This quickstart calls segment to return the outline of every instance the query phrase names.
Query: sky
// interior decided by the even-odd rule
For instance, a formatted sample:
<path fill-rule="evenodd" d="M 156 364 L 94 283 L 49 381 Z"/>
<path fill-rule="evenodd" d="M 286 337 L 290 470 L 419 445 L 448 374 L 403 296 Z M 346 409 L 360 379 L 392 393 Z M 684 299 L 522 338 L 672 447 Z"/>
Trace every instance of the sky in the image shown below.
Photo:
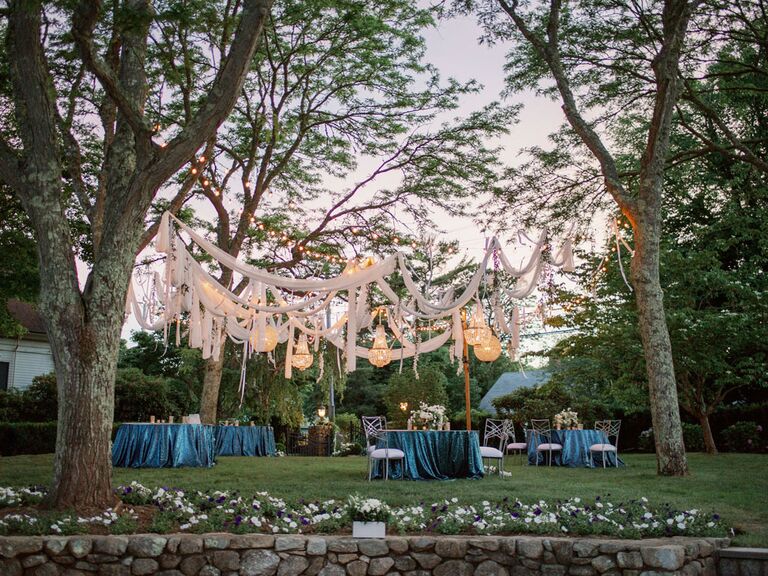
<path fill-rule="evenodd" d="M 479 44 L 480 28 L 471 17 L 462 17 L 438 22 L 436 27 L 426 31 L 425 36 L 427 47 L 426 61 L 438 68 L 443 78 L 452 77 L 464 82 L 474 79 L 484 87 L 479 93 L 466 96 L 461 100 L 459 108 L 451 113 L 455 116 L 465 116 L 500 98 L 504 86 L 503 71 L 505 49 L 503 45 L 488 46 Z M 518 161 L 520 149 L 536 145 L 546 146 L 548 134 L 556 130 L 564 119 L 558 103 L 530 93 L 517 94 L 506 103 L 523 104 L 518 123 L 510 127 L 510 133 L 500 142 L 504 148 L 503 159 L 506 165 L 514 165 Z M 437 214 L 435 220 L 438 227 L 445 231 L 442 239 L 459 241 L 459 254 L 477 261 L 483 256 L 486 236 L 471 218 L 450 217 L 444 214 Z M 139 324 L 130 316 L 123 328 L 123 337 L 128 341 L 131 330 L 136 330 Z M 508 253 L 514 254 L 512 246 L 508 244 Z"/>

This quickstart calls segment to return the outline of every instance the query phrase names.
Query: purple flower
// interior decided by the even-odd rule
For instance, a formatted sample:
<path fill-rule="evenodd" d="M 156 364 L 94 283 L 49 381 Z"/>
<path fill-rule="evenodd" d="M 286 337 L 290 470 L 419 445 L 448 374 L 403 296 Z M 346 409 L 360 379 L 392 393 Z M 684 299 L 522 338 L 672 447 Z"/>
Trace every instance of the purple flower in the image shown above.
<path fill-rule="evenodd" d="M 437 508 L 437 506 L 436 505 L 432 505 L 431 510 L 433 512 L 435 512 Z"/>
<path fill-rule="evenodd" d="M 301 518 L 301 524 L 306 526 L 307 525 L 310 523 L 309 519 L 303 516 Z"/>
<path fill-rule="evenodd" d="M 234 520 L 235 526 L 239 526 L 241 524 L 242 520 L 242 516 L 238 515 L 237 515 Z"/>
<path fill-rule="evenodd" d="M 716 521 L 720 519 L 720 516 L 717 514 L 713 514 L 712 517 L 712 519 Z"/>
<path fill-rule="evenodd" d="M 541 515 L 542 513 L 541 509 L 538 506 L 534 511 L 534 515 L 537 516 Z"/>
<path fill-rule="evenodd" d="M 475 521 L 476 522 L 481 520 L 481 516 L 479 515 L 475 515 L 474 519 Z"/>
<path fill-rule="evenodd" d="M 519 514 L 516 512 L 514 512 L 510 515 L 514 518 L 519 518 Z"/>
<path fill-rule="evenodd" d="M 132 488 L 133 487 L 129 486 L 125 488 L 124 492 L 127 494 L 131 493 L 132 492 Z"/>

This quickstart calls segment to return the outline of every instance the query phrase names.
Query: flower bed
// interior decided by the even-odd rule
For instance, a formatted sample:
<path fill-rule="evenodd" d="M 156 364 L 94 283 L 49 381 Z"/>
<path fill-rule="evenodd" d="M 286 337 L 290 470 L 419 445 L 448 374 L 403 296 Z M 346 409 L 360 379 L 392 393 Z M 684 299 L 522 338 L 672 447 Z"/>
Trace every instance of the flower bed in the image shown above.
<path fill-rule="evenodd" d="M 86 517 L 42 511 L 34 507 L 46 496 L 43 488 L 22 489 L 0 488 L 0 535 L 23 534 L 31 535 L 52 534 L 105 533 L 122 534 L 144 531 L 163 533 L 177 532 L 288 533 L 347 533 L 352 525 L 351 508 L 365 500 L 310 502 L 288 503 L 265 492 L 259 492 L 250 497 L 227 491 L 188 492 L 174 488 L 149 488 L 134 482 L 115 490 L 121 504 L 98 515 Z M 694 509 L 684 511 L 665 506 L 653 506 L 645 499 L 613 503 L 598 499 L 585 502 L 578 498 L 552 502 L 541 501 L 526 503 L 513 499 L 492 502 L 462 503 L 455 498 L 432 503 L 421 502 L 411 506 L 389 507 L 388 531 L 392 533 L 475 534 L 540 534 L 595 535 L 629 538 L 684 536 L 723 537 L 729 532 L 718 515 Z"/>

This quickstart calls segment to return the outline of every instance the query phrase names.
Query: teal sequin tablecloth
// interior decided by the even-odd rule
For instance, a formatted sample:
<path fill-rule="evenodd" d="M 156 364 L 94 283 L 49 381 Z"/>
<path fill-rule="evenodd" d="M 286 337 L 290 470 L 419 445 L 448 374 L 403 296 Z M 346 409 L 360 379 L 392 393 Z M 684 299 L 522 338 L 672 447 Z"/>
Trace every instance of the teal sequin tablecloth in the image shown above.
<path fill-rule="evenodd" d="M 219 425 L 214 427 L 215 443 L 215 452 L 217 456 L 274 456 L 276 451 L 273 427 L 265 426 L 229 426 Z"/>
<path fill-rule="evenodd" d="M 214 435 L 212 427 L 199 424 L 164 424 L 133 423 L 121 425 L 117 432 L 112 449 L 113 467 L 146 468 L 181 467 L 211 467 L 214 463 Z"/>
<path fill-rule="evenodd" d="M 590 445 L 607 443 L 608 439 L 604 432 L 591 429 L 585 430 L 551 430 L 552 442 L 563 445 L 562 451 L 552 451 L 552 466 L 579 467 L 602 467 L 602 460 L 603 454 L 596 452 L 590 455 Z M 537 456 L 536 445 L 532 430 L 528 430 L 528 457 L 530 465 L 535 465 Z M 606 465 L 616 467 L 617 457 L 614 452 L 606 452 Z M 539 466 L 549 464 L 549 451 L 543 451 L 538 454 Z M 625 466 L 622 460 L 618 459 L 619 466 Z M 539 438 L 538 443 L 548 441 L 543 438 Z"/>
<path fill-rule="evenodd" d="M 403 478 L 413 480 L 444 480 L 458 478 L 482 478 L 484 471 L 477 432 L 471 431 L 387 431 L 389 448 L 395 448 L 403 451 L 405 455 L 404 462 L 390 460 L 389 477 L 395 479 Z M 374 477 L 383 478 L 384 464 L 382 461 L 375 466 Z"/>

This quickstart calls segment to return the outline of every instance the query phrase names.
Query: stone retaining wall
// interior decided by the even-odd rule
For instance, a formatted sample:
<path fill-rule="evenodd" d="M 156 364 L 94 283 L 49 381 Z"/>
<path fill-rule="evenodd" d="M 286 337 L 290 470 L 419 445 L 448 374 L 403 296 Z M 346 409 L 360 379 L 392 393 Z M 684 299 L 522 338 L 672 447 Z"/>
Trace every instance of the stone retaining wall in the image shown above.
<path fill-rule="evenodd" d="M 42 537 L 0 537 L 0 576 L 150 576 L 368 576 L 664 576 L 716 576 L 716 552 L 728 544 L 727 539 L 701 539 L 679 538 L 639 541 L 544 537 L 390 537 L 380 540 L 366 540 L 347 537 L 209 534 L 201 535 L 162 535 Z"/>
<path fill-rule="evenodd" d="M 719 562 L 718 563 L 720 576 L 768 576 L 768 548 L 740 548 L 735 547 L 724 549 L 718 551 Z"/>

